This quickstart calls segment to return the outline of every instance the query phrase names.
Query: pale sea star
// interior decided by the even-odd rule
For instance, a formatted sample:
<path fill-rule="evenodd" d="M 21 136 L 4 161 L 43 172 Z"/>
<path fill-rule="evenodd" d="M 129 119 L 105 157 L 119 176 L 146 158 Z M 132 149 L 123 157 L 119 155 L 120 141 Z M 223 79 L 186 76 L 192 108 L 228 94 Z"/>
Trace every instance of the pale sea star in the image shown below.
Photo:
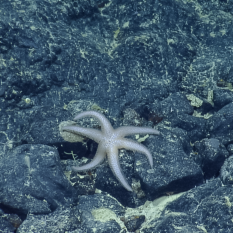
<path fill-rule="evenodd" d="M 78 167 L 72 167 L 73 170 L 79 172 L 88 170 L 92 169 L 100 164 L 104 159 L 107 153 L 108 161 L 111 169 L 114 174 L 121 184 L 129 191 L 133 191 L 122 172 L 119 162 L 118 153 L 118 149 L 124 148 L 125 149 L 139 152 L 146 155 L 149 161 L 151 168 L 153 168 L 153 159 L 151 154 L 145 146 L 130 139 L 124 138 L 126 135 L 139 134 L 155 134 L 159 136 L 160 132 L 152 128 L 142 127 L 124 126 L 114 129 L 108 119 L 102 114 L 98 112 L 94 111 L 84 111 L 76 116 L 73 120 L 78 120 L 85 117 L 92 117 L 96 118 L 99 122 L 101 126 L 101 131 L 99 130 L 77 126 L 69 125 L 71 126 L 63 126 L 62 130 L 83 136 L 87 137 L 93 140 L 99 144 L 97 150 L 96 154 L 91 162 L 85 165 Z"/>

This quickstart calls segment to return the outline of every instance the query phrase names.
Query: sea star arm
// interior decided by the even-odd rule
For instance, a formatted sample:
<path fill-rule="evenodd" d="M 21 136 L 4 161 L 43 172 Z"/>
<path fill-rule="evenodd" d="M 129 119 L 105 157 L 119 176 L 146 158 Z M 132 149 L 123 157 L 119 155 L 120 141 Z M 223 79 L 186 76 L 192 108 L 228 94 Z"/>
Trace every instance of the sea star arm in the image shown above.
<path fill-rule="evenodd" d="M 116 147 L 112 147 L 107 150 L 107 154 L 109 165 L 112 171 L 116 178 L 117 178 L 124 188 L 125 188 L 129 191 L 133 191 L 129 184 L 128 183 L 126 179 L 121 170 L 120 163 L 119 164 L 118 148 Z"/>
<path fill-rule="evenodd" d="M 123 126 L 118 128 L 115 130 L 116 135 L 119 135 L 119 137 L 123 137 L 127 135 L 138 134 L 154 134 L 159 135 L 160 133 L 159 131 L 152 128 L 146 127 L 141 127 L 127 126 Z"/>
<path fill-rule="evenodd" d="M 90 128 L 86 128 L 77 126 L 69 125 L 71 126 L 65 126 L 61 129 L 64 131 L 70 132 L 76 134 L 87 137 L 93 140 L 98 143 L 100 142 L 102 136 L 103 136 L 101 131 L 94 129 Z"/>
<path fill-rule="evenodd" d="M 118 142 L 118 148 L 123 148 L 127 150 L 129 150 L 136 151 L 145 155 L 146 155 L 147 158 L 150 164 L 151 168 L 153 168 L 153 158 L 149 150 L 143 145 L 139 143 L 135 142 L 132 140 L 124 138 L 125 139 L 119 139 Z"/>
<path fill-rule="evenodd" d="M 75 166 L 72 167 L 72 170 L 76 172 L 91 170 L 92 169 L 99 165 L 104 159 L 106 155 L 106 152 L 102 145 L 100 144 L 97 149 L 97 151 L 92 161 L 89 163 L 85 165 L 79 167 Z"/>
<path fill-rule="evenodd" d="M 104 134 L 108 134 L 108 133 L 112 132 L 113 129 L 110 122 L 109 121 L 104 115 L 98 112 L 94 111 L 85 111 L 77 115 L 74 119 L 74 120 L 78 120 L 85 117 L 93 117 L 97 119 L 101 126 L 101 130 L 102 130 Z"/>

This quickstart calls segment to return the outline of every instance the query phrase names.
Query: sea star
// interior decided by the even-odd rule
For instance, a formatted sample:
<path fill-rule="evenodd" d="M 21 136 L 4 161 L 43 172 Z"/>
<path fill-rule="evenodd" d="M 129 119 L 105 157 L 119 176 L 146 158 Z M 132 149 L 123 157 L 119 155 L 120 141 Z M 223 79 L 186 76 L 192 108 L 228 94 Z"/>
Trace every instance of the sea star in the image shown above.
<path fill-rule="evenodd" d="M 124 138 L 126 135 L 139 134 L 155 134 L 159 136 L 160 132 L 154 129 L 146 127 L 142 127 L 124 126 L 114 129 L 108 119 L 102 114 L 98 112 L 94 111 L 84 111 L 76 116 L 73 120 L 78 120 L 85 117 L 92 117 L 96 118 L 99 122 L 101 126 L 101 131 L 99 130 L 77 126 L 72 125 L 63 127 L 62 130 L 90 138 L 99 144 L 97 150 L 96 154 L 91 162 L 85 165 L 78 167 L 72 167 L 73 171 L 79 172 L 88 170 L 92 169 L 100 164 L 104 159 L 107 156 L 110 167 L 112 171 L 121 184 L 129 191 L 133 191 L 122 172 L 119 162 L 118 153 L 118 149 L 124 148 L 125 149 L 139 152 L 146 155 L 149 161 L 151 168 L 153 168 L 153 159 L 151 154 L 145 146 L 130 139 Z"/>

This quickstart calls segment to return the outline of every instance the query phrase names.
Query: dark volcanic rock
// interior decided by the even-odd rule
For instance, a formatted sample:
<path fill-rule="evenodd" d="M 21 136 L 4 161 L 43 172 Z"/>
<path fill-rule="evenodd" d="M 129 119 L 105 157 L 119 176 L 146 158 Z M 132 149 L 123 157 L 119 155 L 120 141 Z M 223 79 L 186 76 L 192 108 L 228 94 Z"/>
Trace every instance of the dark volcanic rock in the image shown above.
<path fill-rule="evenodd" d="M 26 1 L 2 0 L 0 7 L 1 16 L 0 21 L 0 230 L 8 232 L 65 232 L 126 232 L 131 230 L 143 232 L 170 232 L 174 233 L 189 232 L 232 232 L 232 205 L 233 103 L 233 57 L 232 48 L 233 40 L 232 1 L 214 1 L 198 0 L 194 1 L 152 0 L 143 1 L 97 0 L 68 1 L 34 0 Z M 84 164 L 91 161 L 96 152 L 97 144 L 87 138 L 66 140 L 61 133 L 61 125 L 73 120 L 75 114 L 87 110 L 101 111 L 110 121 L 114 128 L 125 125 L 154 127 L 162 132 L 159 136 L 147 135 L 130 137 L 145 145 L 153 154 L 154 166 L 152 170 L 144 155 L 123 149 L 119 151 L 120 164 L 123 172 L 135 192 L 129 192 L 124 189 L 113 174 L 106 161 L 95 169 L 86 173 L 71 173 L 71 166 Z M 85 119 L 76 122 L 82 126 L 100 129 L 98 122 L 92 119 Z"/>

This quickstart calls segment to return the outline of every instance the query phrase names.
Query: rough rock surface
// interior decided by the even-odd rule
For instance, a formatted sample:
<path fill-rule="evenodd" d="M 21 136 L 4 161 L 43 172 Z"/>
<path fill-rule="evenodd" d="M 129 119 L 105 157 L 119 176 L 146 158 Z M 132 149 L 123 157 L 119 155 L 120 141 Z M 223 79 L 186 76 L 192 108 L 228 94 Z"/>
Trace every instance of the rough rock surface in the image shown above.
<path fill-rule="evenodd" d="M 233 37 L 233 1 L 179 0 L 149 0 L 145 1 L 97 0 L 2 0 L 0 6 L 0 224 L 0 231 L 9 233 L 56 232 L 89 233 L 144 232 L 201 233 L 206 232 L 233 233 L 232 213 L 233 209 L 233 158 L 233 55 L 232 51 Z M 92 171 L 78 174 L 71 171 L 71 166 L 84 164 L 90 161 L 96 153 L 97 144 L 87 138 L 75 138 L 65 139 L 61 132 L 61 125 L 73 120 L 76 114 L 88 110 L 95 110 L 104 113 L 115 128 L 124 125 L 156 127 L 162 134 L 158 136 L 130 136 L 145 145 L 152 153 L 155 167 L 149 170 L 149 165 L 144 155 L 123 149 L 119 151 L 120 163 L 123 171 L 134 192 L 129 192 L 123 188 L 113 175 L 106 161 Z M 84 119 L 77 122 L 81 126 L 99 129 L 99 123 L 92 119 Z"/>

